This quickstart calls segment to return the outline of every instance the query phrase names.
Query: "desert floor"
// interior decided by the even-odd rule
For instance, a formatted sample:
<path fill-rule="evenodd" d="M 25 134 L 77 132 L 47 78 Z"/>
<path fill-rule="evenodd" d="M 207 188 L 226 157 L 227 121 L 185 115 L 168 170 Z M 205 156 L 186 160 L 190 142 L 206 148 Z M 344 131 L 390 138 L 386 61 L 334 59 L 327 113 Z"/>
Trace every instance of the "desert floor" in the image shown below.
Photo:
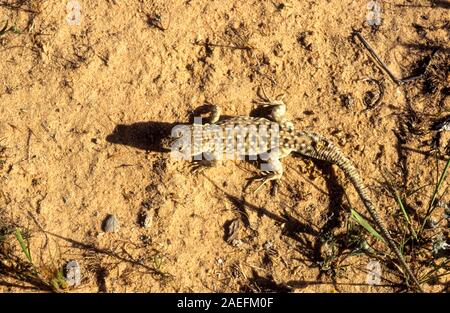
<path fill-rule="evenodd" d="M 0 38 L 0 292 L 63 290 L 74 292 L 247 292 L 270 291 L 315 292 L 404 292 L 403 280 L 388 249 L 351 217 L 351 208 L 372 223 L 352 184 L 336 166 L 297 156 L 283 158 L 284 175 L 274 196 L 267 185 L 254 194 L 247 180 L 258 174 L 258 167 L 247 161 L 226 161 L 221 165 L 193 175 L 189 162 L 173 160 L 161 147 L 160 140 L 169 134 L 172 126 L 192 120 L 193 110 L 205 103 L 219 104 L 225 116 L 247 115 L 257 107 L 258 91 L 261 87 L 273 98 L 283 93 L 289 116 L 296 128 L 320 133 L 338 145 L 355 164 L 376 203 L 377 209 L 399 244 L 409 229 L 394 194 L 401 198 L 415 230 L 420 227 L 449 154 L 449 134 L 436 130 L 449 112 L 449 1 L 405 0 L 377 1 L 374 8 L 365 0 L 244 1 L 232 0 L 183 0 L 23 1 L 1 0 L 0 5 L 0 30 L 8 22 Z M 437 238 L 448 243 L 448 183 L 444 180 L 433 204 L 433 216 L 417 245 L 405 245 L 405 257 L 421 278 L 448 257 L 431 253 Z M 69 260 L 77 260 L 81 268 L 81 285 L 71 287 L 61 285 L 57 275 Z M 399 79 L 414 78 L 398 85 L 381 69 L 353 32 L 359 31 L 394 75 Z M 438 272 L 423 285 L 425 291 L 448 291 L 448 276 L 438 276 Z M 22 251 L 14 231 L 19 228 L 31 254 L 36 274 Z M 116 232 L 105 232 L 103 226 L 108 215 L 116 216 L 119 226 Z M 378 265 L 382 279 L 372 284 L 367 271 Z"/>

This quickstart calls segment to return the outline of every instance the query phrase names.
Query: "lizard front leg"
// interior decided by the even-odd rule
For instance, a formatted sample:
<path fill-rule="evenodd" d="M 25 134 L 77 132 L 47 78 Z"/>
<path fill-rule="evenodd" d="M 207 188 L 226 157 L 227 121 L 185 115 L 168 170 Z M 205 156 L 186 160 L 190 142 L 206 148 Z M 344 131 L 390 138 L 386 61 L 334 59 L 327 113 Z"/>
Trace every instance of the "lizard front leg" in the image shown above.
<path fill-rule="evenodd" d="M 286 106 L 282 99 L 283 99 L 284 95 L 283 96 L 279 96 L 275 99 L 270 99 L 262 88 L 262 95 L 260 96 L 261 100 L 254 101 L 260 105 L 264 108 L 270 109 L 269 114 L 269 119 L 277 123 L 282 124 L 290 128 L 294 128 L 293 124 L 286 116 Z"/>
<path fill-rule="evenodd" d="M 204 141 L 205 137 L 202 133 L 202 141 L 199 146 L 201 152 L 197 154 L 193 157 L 193 162 L 191 165 L 191 171 L 194 173 L 198 173 L 204 170 L 204 169 L 213 167 L 219 165 L 219 161 L 220 157 L 215 150 L 210 141 Z M 213 124 L 217 122 L 220 118 L 221 112 L 221 108 L 214 104 L 206 104 L 196 109 L 196 114 L 203 114 L 210 113 L 209 124 Z M 213 133 L 213 131 L 209 130 L 206 124 L 204 128 L 202 125 L 202 132 L 208 132 Z"/>
<path fill-rule="evenodd" d="M 195 115 L 208 114 L 209 114 L 209 117 L 208 124 L 213 124 L 217 122 L 220 118 L 221 114 L 221 108 L 217 105 L 208 103 L 197 108 L 194 112 Z M 194 117 L 194 123 L 195 121 L 196 117 L 195 119 Z"/>

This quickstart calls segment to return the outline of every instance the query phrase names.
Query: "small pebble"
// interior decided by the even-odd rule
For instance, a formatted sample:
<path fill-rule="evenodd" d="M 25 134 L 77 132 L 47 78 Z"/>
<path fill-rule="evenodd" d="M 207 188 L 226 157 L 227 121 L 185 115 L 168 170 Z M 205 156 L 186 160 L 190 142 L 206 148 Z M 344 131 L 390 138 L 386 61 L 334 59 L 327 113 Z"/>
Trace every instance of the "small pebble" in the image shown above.
<path fill-rule="evenodd" d="M 147 210 L 142 210 L 139 215 L 138 221 L 139 219 L 139 225 L 144 228 L 150 228 L 152 224 L 153 220 L 153 214 Z"/>
<path fill-rule="evenodd" d="M 313 47 L 313 41 L 311 35 L 312 37 L 313 33 L 312 31 L 306 31 L 299 33 L 297 36 L 297 42 L 304 48 L 309 51 L 312 51 Z"/>
<path fill-rule="evenodd" d="M 228 226 L 227 233 L 227 237 L 226 241 L 229 243 L 231 243 L 236 239 L 237 239 L 239 233 L 240 225 L 241 224 L 239 219 L 233 219 Z"/>
<path fill-rule="evenodd" d="M 243 245 L 243 241 L 238 239 L 233 239 L 235 240 L 232 240 L 231 244 L 232 246 L 237 248 Z"/>
<path fill-rule="evenodd" d="M 442 131 L 449 131 L 450 129 L 450 119 L 448 118 L 444 120 L 437 124 L 432 127 L 433 130 Z"/>
<path fill-rule="evenodd" d="M 146 235 L 142 235 L 141 237 L 140 235 L 140 241 L 141 239 L 142 243 L 147 244 L 151 243 L 151 237 Z"/>
<path fill-rule="evenodd" d="M 263 245 L 263 248 L 266 250 L 272 249 L 273 247 L 273 243 L 269 240 L 270 241 L 266 241 Z"/>
<path fill-rule="evenodd" d="M 69 287 L 75 286 L 79 286 L 81 283 L 81 270 L 78 262 L 74 260 L 67 262 L 65 269 L 65 278 L 66 282 Z"/>
<path fill-rule="evenodd" d="M 352 107 L 354 103 L 352 96 L 349 94 L 342 94 L 339 96 L 341 103 L 341 105 L 346 108 L 348 109 Z"/>
<path fill-rule="evenodd" d="M 109 232 L 109 233 L 113 232 L 117 232 L 119 229 L 119 223 L 117 219 L 114 215 L 109 215 L 105 220 L 104 222 L 103 229 L 105 232 Z"/>

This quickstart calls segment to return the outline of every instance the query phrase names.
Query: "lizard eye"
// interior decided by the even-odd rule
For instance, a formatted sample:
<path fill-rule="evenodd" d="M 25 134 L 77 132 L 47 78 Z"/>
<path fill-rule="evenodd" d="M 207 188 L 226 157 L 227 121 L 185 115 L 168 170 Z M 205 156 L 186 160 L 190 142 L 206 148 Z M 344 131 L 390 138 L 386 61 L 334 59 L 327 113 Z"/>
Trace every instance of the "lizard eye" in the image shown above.
<path fill-rule="evenodd" d="M 175 140 L 175 139 L 179 139 L 183 137 L 183 133 L 182 131 L 178 131 L 176 132 L 171 134 L 171 138 Z"/>

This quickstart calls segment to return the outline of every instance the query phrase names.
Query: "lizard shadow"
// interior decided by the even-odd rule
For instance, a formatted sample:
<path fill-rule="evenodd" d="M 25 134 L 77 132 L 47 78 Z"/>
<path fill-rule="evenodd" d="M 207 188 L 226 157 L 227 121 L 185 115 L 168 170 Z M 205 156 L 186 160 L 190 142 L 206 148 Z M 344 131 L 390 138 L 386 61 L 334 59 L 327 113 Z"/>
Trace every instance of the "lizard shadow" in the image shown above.
<path fill-rule="evenodd" d="M 218 189 L 222 192 L 225 196 L 233 205 L 239 214 L 244 227 L 251 230 L 256 233 L 251 227 L 247 212 L 252 211 L 256 213 L 258 217 L 265 216 L 284 226 L 281 234 L 293 240 L 297 243 L 294 249 L 303 257 L 296 260 L 310 268 L 319 267 L 320 271 L 317 277 L 317 281 L 305 282 L 290 281 L 288 285 L 280 284 L 276 284 L 270 276 L 265 277 L 261 277 L 255 274 L 248 281 L 249 285 L 243 287 L 243 291 L 248 291 L 249 286 L 255 286 L 259 289 L 269 291 L 277 290 L 284 293 L 292 288 L 288 286 L 294 285 L 298 288 L 304 288 L 310 285 L 318 284 L 325 273 L 330 277 L 337 290 L 339 285 L 335 279 L 336 274 L 334 270 L 323 270 L 320 265 L 323 260 L 321 253 L 321 247 L 323 243 L 323 238 L 335 228 L 340 226 L 339 216 L 342 212 L 344 189 L 339 183 L 332 167 L 329 163 L 321 161 L 313 161 L 326 178 L 326 186 L 331 199 L 324 215 L 329 217 L 320 228 L 307 221 L 303 222 L 299 218 L 295 217 L 284 208 L 281 214 L 274 213 L 265 208 L 253 204 L 245 200 L 245 196 L 238 197 L 227 192 L 206 175 L 201 174 L 206 178 Z M 335 236 L 334 240 L 340 243 L 346 241 L 345 234 Z M 344 252 L 341 250 L 336 253 L 336 258 Z M 338 246 L 346 246 L 341 244 Z"/>
<path fill-rule="evenodd" d="M 304 287 L 310 284 L 317 284 L 324 275 L 331 279 L 331 284 L 339 291 L 339 284 L 336 280 L 338 265 L 338 259 L 344 254 L 347 247 L 347 236 L 346 232 L 339 234 L 333 234 L 333 230 L 341 227 L 341 221 L 345 219 L 342 215 L 344 211 L 343 209 L 344 205 L 343 200 L 345 192 L 343 187 L 339 181 L 331 163 L 312 159 L 314 165 L 321 173 L 325 180 L 326 187 L 328 194 L 330 200 L 327 207 L 322 215 L 326 217 L 325 221 L 320 227 L 320 229 L 314 237 L 316 240 L 313 246 L 314 248 L 313 254 L 309 254 L 310 267 L 318 267 L 319 271 L 316 282 L 296 281 L 291 281 L 287 283 L 291 286 L 296 286 L 296 288 Z M 334 242 L 337 249 L 332 256 L 332 266 L 328 267 L 323 265 L 328 261 L 321 250 L 328 240 Z M 305 253 L 304 249 L 302 252 Z"/>
<path fill-rule="evenodd" d="M 160 152 L 167 152 L 167 150 L 162 147 L 161 142 L 162 139 L 170 136 L 171 131 L 174 126 L 179 125 L 178 123 L 152 122 L 138 122 L 131 124 L 120 124 L 116 126 L 111 134 L 106 137 L 106 141 L 115 144 L 125 145 L 147 151 Z"/>

